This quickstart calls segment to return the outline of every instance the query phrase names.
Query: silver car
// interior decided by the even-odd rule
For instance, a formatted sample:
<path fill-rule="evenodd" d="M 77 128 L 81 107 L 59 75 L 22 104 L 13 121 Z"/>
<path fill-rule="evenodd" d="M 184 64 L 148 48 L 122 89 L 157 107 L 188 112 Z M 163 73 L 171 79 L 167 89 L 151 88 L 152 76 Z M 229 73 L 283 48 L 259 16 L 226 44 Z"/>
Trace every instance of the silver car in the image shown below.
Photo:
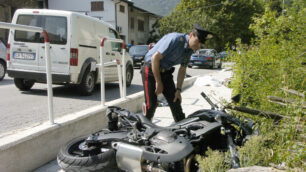
<path fill-rule="evenodd" d="M 6 47 L 2 41 L 0 39 L 0 81 L 3 80 L 4 77 L 6 72 Z"/>

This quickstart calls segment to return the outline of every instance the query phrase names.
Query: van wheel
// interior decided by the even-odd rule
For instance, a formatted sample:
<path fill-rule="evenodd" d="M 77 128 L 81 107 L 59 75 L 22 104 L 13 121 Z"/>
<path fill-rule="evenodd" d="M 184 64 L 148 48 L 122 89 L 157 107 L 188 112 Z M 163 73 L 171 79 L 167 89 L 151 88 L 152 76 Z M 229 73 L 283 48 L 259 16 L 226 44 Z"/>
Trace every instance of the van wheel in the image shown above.
<path fill-rule="evenodd" d="M 126 73 L 126 85 L 128 88 L 131 84 L 133 77 L 133 68 L 130 64 L 127 68 Z"/>
<path fill-rule="evenodd" d="M 35 82 L 33 81 L 27 80 L 20 78 L 14 78 L 14 81 L 15 85 L 19 90 L 24 91 L 29 91 L 33 86 Z"/>
<path fill-rule="evenodd" d="M 92 94 L 94 90 L 95 86 L 95 75 L 93 71 L 92 73 L 88 67 L 85 72 L 83 76 L 82 80 L 78 87 L 78 91 L 80 95 L 88 96 Z"/>
<path fill-rule="evenodd" d="M 0 61 L 0 81 L 3 80 L 4 77 L 6 72 L 6 65 L 4 61 Z"/>

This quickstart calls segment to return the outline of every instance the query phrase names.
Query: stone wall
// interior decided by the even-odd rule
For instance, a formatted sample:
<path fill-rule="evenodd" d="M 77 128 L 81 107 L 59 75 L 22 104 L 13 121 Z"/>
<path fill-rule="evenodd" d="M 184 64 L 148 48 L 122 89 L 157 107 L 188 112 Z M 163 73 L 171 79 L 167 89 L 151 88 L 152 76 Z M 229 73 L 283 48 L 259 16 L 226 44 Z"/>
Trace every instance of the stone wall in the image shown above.
<path fill-rule="evenodd" d="M 3 22 L 11 22 L 11 20 L 16 9 L 23 8 L 38 8 L 39 1 L 42 2 L 46 2 L 43 0 L 0 0 L 0 21 Z M 5 29 L 0 29 L 0 40 L 1 40 L 6 44 L 8 39 L 8 35 L 9 31 Z"/>

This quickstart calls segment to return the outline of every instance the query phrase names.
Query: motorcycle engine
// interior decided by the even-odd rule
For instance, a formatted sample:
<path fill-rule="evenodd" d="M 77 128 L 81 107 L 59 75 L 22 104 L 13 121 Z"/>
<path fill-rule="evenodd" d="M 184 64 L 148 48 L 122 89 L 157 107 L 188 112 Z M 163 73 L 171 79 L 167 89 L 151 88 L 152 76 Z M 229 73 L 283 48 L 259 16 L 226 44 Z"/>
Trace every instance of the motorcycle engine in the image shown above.
<path fill-rule="evenodd" d="M 160 132 L 151 139 L 151 142 L 155 145 L 159 145 L 166 144 L 174 142 L 177 138 L 177 135 L 175 133 L 168 130 L 164 130 Z"/>

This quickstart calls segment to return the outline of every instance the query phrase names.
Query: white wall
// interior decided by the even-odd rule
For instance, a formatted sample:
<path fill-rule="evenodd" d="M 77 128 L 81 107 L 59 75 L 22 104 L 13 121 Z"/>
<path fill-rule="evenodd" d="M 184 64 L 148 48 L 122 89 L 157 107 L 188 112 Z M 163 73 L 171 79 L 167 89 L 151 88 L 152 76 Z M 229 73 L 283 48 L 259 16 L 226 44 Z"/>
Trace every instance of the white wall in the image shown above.
<path fill-rule="evenodd" d="M 104 4 L 104 11 L 97 11 L 91 12 L 91 1 L 100 1 L 98 0 L 49 0 L 48 3 L 49 9 L 66 10 L 70 11 L 74 11 L 83 13 L 87 13 L 90 16 L 96 17 L 102 19 L 102 20 L 111 24 L 114 26 L 115 26 L 115 15 L 114 10 L 115 12 L 114 2 L 111 0 L 103 0 Z"/>
<path fill-rule="evenodd" d="M 128 35 L 129 29 L 128 31 L 129 27 L 128 14 L 129 13 L 128 4 L 124 2 L 120 2 L 122 3 L 117 4 L 117 26 L 120 26 L 122 28 L 122 32 L 118 34 L 123 35 L 125 36 L 125 40 L 126 44 L 129 39 L 129 33 Z M 125 9 L 125 12 L 124 13 L 120 12 L 120 5 L 123 5 Z"/>

